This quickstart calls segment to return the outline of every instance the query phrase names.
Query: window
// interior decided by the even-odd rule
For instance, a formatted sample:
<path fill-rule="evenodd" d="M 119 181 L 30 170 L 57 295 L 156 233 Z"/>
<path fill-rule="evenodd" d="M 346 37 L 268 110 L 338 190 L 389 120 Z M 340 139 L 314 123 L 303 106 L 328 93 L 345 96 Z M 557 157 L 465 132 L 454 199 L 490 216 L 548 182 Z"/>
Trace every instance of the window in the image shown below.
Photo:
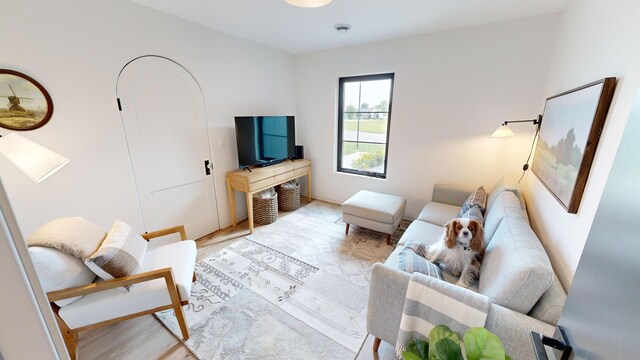
<path fill-rule="evenodd" d="M 338 143 L 337 171 L 341 172 L 357 174 L 381 178 L 386 178 L 388 144 L 394 73 L 339 78 Z"/>

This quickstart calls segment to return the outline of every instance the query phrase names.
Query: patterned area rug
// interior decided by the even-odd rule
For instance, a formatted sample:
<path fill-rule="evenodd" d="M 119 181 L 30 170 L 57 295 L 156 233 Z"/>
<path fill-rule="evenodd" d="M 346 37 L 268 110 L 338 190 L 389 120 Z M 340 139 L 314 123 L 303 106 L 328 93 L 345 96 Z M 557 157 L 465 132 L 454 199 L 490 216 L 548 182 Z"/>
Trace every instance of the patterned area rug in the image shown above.
<path fill-rule="evenodd" d="M 394 248 L 386 245 L 385 235 L 364 229 L 352 227 L 349 235 L 345 236 L 339 206 L 319 202 L 313 202 L 271 224 L 258 228 L 252 235 L 234 242 L 213 254 L 200 253 L 196 267 L 197 281 L 192 290 L 191 303 L 184 308 L 192 337 L 184 344 L 200 359 L 354 359 L 366 336 L 366 309 L 371 265 L 385 260 Z M 169 310 L 155 314 L 179 339 L 180 333 L 173 311 Z M 404 221 L 393 238 L 399 238 L 409 224 Z"/>

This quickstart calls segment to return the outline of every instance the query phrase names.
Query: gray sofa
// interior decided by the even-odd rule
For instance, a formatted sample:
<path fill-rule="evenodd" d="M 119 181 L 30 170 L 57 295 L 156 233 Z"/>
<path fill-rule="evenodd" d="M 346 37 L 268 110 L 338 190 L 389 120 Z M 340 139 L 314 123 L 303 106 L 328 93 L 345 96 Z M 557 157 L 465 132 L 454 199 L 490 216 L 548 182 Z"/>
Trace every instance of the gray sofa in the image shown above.
<path fill-rule="evenodd" d="M 529 333 L 532 330 L 549 335 L 553 333 L 566 299 L 566 294 L 554 273 L 547 255 L 529 224 L 524 198 L 513 178 L 502 178 L 488 194 L 484 224 L 486 252 L 482 265 L 478 282 L 468 289 L 454 285 L 456 278 L 446 273 L 443 274 L 444 281 L 432 278 L 427 281 L 435 289 L 448 289 L 461 298 L 472 296 L 486 296 L 491 304 L 487 319 L 486 328 L 498 335 L 503 341 L 508 354 L 515 359 L 535 359 Z M 398 270 L 398 256 L 405 244 L 417 241 L 430 245 L 441 237 L 443 230 L 442 226 L 451 219 L 457 217 L 464 201 L 475 188 L 446 185 L 435 185 L 431 202 L 426 205 L 416 220 L 410 225 L 385 263 L 374 265 L 372 273 L 367 322 L 368 332 L 377 338 L 395 345 L 407 288 L 411 274 Z"/>

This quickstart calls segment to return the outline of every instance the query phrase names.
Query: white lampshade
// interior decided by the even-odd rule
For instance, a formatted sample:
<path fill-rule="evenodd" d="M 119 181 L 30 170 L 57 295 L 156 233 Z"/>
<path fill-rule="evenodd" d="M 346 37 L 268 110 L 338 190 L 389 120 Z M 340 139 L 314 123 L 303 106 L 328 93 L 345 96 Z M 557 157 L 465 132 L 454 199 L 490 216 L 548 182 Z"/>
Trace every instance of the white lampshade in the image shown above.
<path fill-rule="evenodd" d="M 0 137 L 0 152 L 5 156 L 17 167 L 35 182 L 39 183 L 67 164 L 69 160 L 50 150 L 23 137 L 14 133 Z"/>
<path fill-rule="evenodd" d="M 514 134 L 512 130 L 507 126 L 509 125 L 501 125 L 496 129 L 492 135 L 492 137 L 496 138 L 509 137 L 514 136 Z"/>
<path fill-rule="evenodd" d="M 331 0 L 285 0 L 288 4 L 299 7 L 309 8 L 313 8 L 320 7 L 327 5 L 333 1 Z"/>

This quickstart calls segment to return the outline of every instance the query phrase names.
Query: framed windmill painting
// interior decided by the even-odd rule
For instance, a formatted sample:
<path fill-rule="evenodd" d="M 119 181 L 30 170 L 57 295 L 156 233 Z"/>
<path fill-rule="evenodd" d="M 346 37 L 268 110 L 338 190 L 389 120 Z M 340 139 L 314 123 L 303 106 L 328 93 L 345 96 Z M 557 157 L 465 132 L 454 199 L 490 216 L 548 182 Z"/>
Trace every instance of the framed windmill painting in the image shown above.
<path fill-rule="evenodd" d="M 16 71 L 4 69 L 0 69 L 0 127 L 12 130 L 21 131 L 33 130 L 43 126 L 49 121 L 53 113 L 53 104 L 50 96 L 43 86 L 30 77 L 22 73 Z"/>
<path fill-rule="evenodd" d="M 532 171 L 569 213 L 577 213 L 597 147 L 613 95 L 616 82 L 616 78 L 606 78 L 551 97 L 546 100 L 542 124 L 536 146 Z"/>

